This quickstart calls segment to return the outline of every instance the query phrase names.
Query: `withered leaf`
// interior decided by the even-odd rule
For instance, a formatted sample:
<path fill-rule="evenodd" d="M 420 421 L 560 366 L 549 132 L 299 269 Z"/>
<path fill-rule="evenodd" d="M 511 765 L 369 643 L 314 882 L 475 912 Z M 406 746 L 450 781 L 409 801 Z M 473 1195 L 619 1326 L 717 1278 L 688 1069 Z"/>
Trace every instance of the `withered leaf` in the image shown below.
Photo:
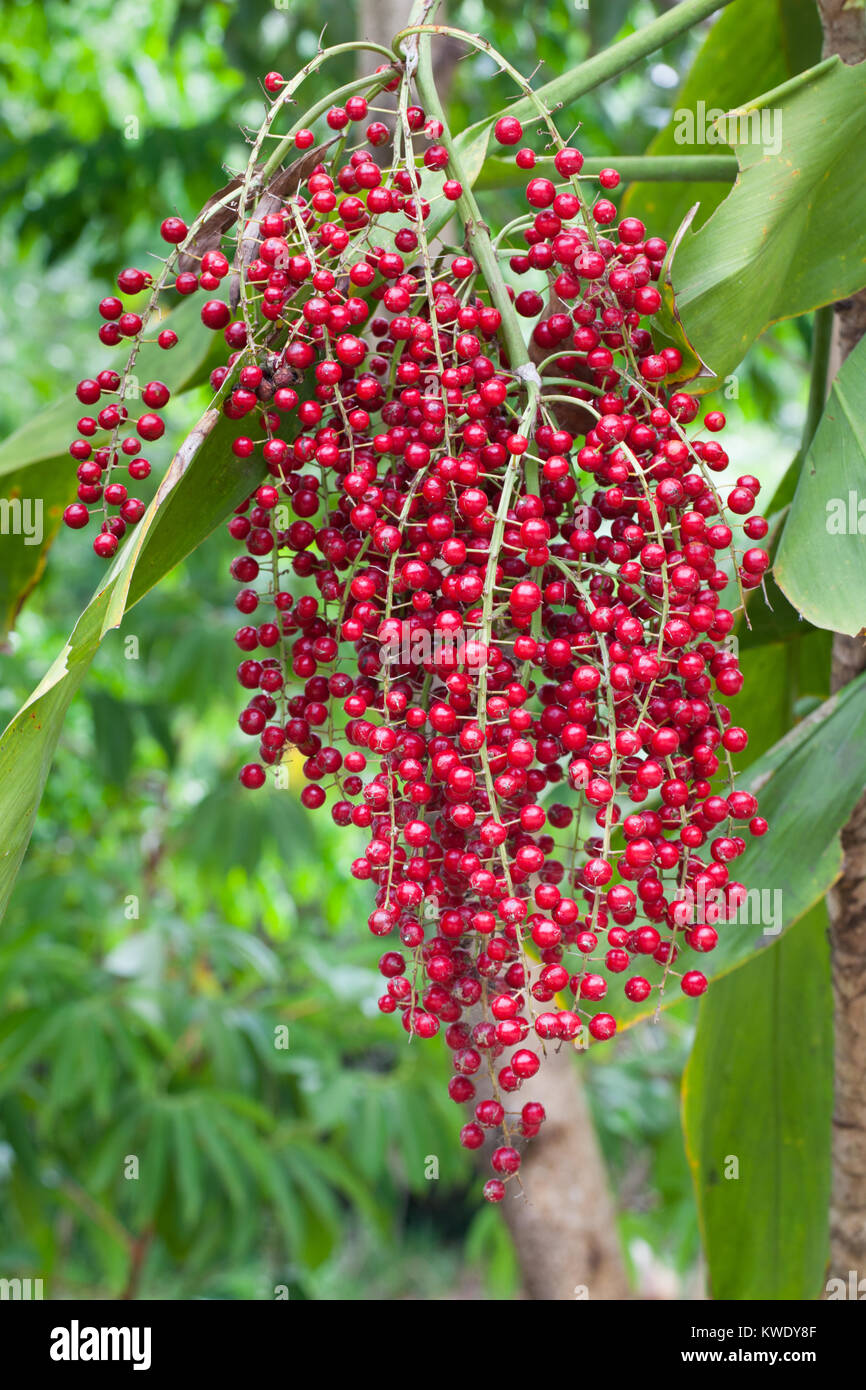
<path fill-rule="evenodd" d="M 307 151 L 286 168 L 277 172 L 270 181 L 266 190 L 284 200 L 294 194 L 307 179 L 328 149 L 337 137 Z"/>
<path fill-rule="evenodd" d="M 198 271 L 200 258 L 208 251 L 217 249 L 224 234 L 235 220 L 237 215 L 236 208 L 230 205 L 219 207 L 204 221 L 187 249 L 180 254 L 177 264 L 178 272 Z M 214 193 L 203 206 L 199 215 L 200 218 L 212 207 L 230 194 L 240 189 L 244 180 L 239 176 L 230 180 L 228 184 Z"/>

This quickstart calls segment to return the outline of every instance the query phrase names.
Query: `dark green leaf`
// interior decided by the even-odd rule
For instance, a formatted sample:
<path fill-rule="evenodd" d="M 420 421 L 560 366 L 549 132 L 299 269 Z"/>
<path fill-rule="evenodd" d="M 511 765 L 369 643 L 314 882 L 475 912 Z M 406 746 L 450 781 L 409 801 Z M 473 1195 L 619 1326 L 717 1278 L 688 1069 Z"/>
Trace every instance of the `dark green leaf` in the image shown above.
<path fill-rule="evenodd" d="M 714 1299 L 814 1299 L 820 1296 L 828 1253 L 828 1210 L 830 1194 L 830 1133 L 833 1099 L 832 1007 L 826 908 L 820 903 L 776 944 L 758 955 L 734 976 L 718 980 L 701 1004 L 696 1042 L 683 1078 L 683 1121 L 688 1156 L 693 1171 L 712 1293 Z"/>
<path fill-rule="evenodd" d="M 776 581 L 796 610 L 817 627 L 857 635 L 866 625 L 866 339 L 847 358 L 835 379 L 818 428 L 799 473 L 795 495 L 784 525 L 775 566 Z"/>

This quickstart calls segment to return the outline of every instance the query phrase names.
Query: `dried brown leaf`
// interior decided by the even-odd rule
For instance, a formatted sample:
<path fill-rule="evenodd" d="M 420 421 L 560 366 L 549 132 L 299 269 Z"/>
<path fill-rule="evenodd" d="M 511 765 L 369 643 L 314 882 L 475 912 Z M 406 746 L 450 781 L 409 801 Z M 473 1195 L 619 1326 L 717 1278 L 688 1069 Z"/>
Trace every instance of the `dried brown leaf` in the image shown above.
<path fill-rule="evenodd" d="M 237 261 L 238 267 L 232 275 L 229 288 L 229 304 L 234 314 L 240 301 L 240 273 L 244 272 L 254 258 L 261 240 L 259 225 L 264 217 L 279 210 L 282 203 L 295 194 L 309 176 L 333 140 L 308 151 L 285 169 L 278 171 L 272 178 L 254 206 L 253 212 L 242 233 Z"/>
<path fill-rule="evenodd" d="M 177 266 L 178 272 L 198 271 L 200 259 L 207 251 L 217 249 L 224 234 L 236 219 L 237 213 L 236 209 L 230 205 L 218 207 L 202 224 L 191 243 L 179 256 Z M 226 197 L 242 187 L 243 181 L 241 177 L 235 177 L 225 186 L 214 193 L 204 205 L 198 217 L 200 217 Z"/>

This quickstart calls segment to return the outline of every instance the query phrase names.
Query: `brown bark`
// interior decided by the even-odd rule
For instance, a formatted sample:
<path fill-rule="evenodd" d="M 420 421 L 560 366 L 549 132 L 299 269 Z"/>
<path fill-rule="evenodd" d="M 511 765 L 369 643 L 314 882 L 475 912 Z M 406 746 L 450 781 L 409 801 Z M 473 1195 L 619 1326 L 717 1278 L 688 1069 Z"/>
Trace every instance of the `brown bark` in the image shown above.
<path fill-rule="evenodd" d="M 850 0 L 818 0 L 818 8 L 820 12 L 824 35 L 824 57 L 838 54 L 847 64 L 861 62 L 866 52 L 864 41 L 864 11 Z"/>
<path fill-rule="evenodd" d="M 860 1279 L 866 1272 L 866 794 L 855 809 L 842 834 L 843 875 L 828 896 L 834 1000 L 835 1051 L 835 1089 L 833 1127 L 833 1185 L 830 1219 L 830 1276 L 846 1278 L 853 1269 Z M 866 59 L 866 16 L 863 9 L 846 6 L 846 0 L 818 0 L 824 31 L 824 56 L 837 54 L 848 64 Z M 831 357 L 832 375 L 866 333 L 866 290 L 835 306 L 834 342 Z M 833 646 L 832 690 L 838 690 L 866 668 L 866 640 L 836 634 Z"/>
<path fill-rule="evenodd" d="M 831 1254 L 829 1275 L 846 1279 L 850 1270 L 857 1271 L 858 1281 L 866 1272 L 866 795 L 859 802 L 842 834 L 843 875 L 828 895 L 834 1004 L 835 1051 L 835 1088 L 833 1122 L 833 1182 L 830 1219 Z M 834 639 L 832 685 L 835 691 L 866 668 L 866 647 L 861 639 L 836 634 Z"/>

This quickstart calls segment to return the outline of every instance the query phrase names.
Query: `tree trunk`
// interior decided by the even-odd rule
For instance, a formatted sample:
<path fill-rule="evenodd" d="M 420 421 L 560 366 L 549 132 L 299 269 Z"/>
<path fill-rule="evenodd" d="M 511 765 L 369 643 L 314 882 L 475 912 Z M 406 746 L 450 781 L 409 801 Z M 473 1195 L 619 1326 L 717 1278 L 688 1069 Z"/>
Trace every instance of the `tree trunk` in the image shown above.
<path fill-rule="evenodd" d="M 533 1300 L 619 1300 L 628 1298 L 629 1292 L 616 1226 L 616 1213 L 608 1187 L 606 1172 L 581 1079 L 571 1049 L 563 1045 L 558 1055 L 549 1055 L 527 1090 L 527 1098 L 542 1102 L 548 1115 L 538 1136 L 526 1147 L 521 1173 L 524 1195 L 510 1182 L 503 1208 L 518 1254 L 526 1294 Z"/>
<path fill-rule="evenodd" d="M 866 1272 L 866 798 L 864 794 L 842 834 L 843 875 L 828 895 L 835 1024 L 835 1093 L 833 1123 L 833 1185 L 830 1219 L 830 1276 L 846 1279 L 852 1269 L 860 1279 Z M 863 10 L 841 0 L 818 0 L 824 29 L 824 56 L 837 54 L 848 64 L 866 59 L 866 18 Z M 866 290 L 836 305 L 831 377 L 866 332 Z M 866 643 L 861 635 L 854 638 L 837 633 L 833 645 L 832 690 L 838 690 L 866 668 Z"/>
<path fill-rule="evenodd" d="M 410 22 L 410 14 L 413 8 L 411 0 L 358 0 L 358 38 L 389 46 L 396 34 Z M 457 62 L 466 51 L 465 46 L 450 36 L 436 38 L 432 51 L 437 88 L 442 99 L 446 101 Z M 437 0 L 429 0 L 426 14 L 418 22 L 446 24 L 447 20 L 443 5 L 437 5 Z M 370 54 L 360 53 L 359 58 L 359 72 L 364 73 L 370 70 Z M 384 92 L 377 100 L 377 105 L 387 105 L 394 109 L 394 99 Z"/>

